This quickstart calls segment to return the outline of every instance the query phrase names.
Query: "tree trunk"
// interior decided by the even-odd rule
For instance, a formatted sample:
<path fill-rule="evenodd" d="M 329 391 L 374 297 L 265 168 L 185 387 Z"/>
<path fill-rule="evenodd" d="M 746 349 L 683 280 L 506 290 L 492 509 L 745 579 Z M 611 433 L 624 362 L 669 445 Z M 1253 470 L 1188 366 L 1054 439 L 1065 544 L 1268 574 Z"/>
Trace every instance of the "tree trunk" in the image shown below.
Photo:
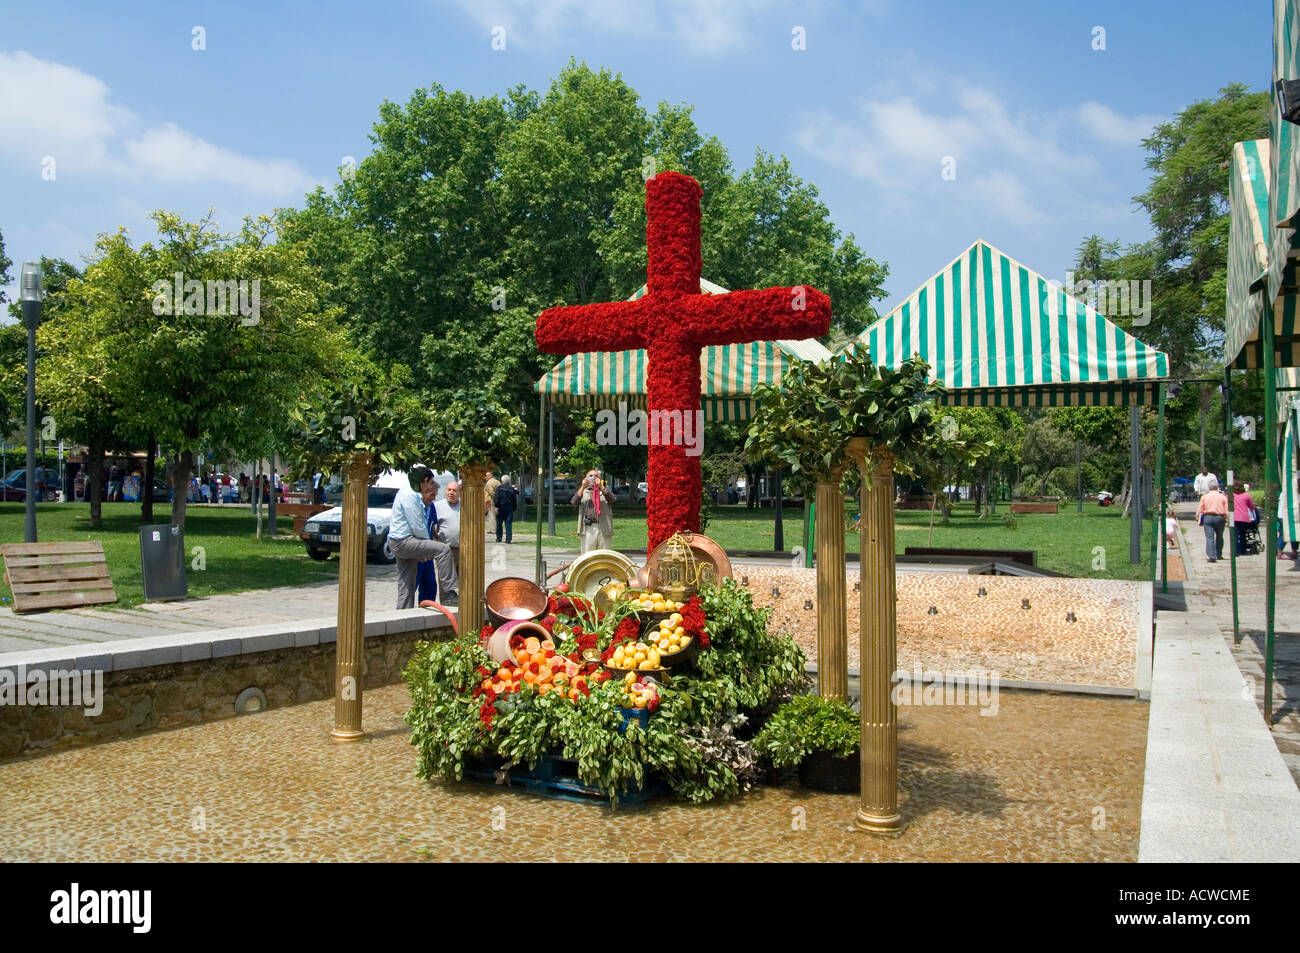
<path fill-rule="evenodd" d="M 759 485 L 758 478 L 762 468 L 754 467 L 746 467 L 747 483 L 747 489 L 746 510 L 752 510 L 757 506 L 759 494 Z"/>
<path fill-rule="evenodd" d="M 150 524 L 154 522 L 152 491 L 152 484 L 155 477 L 155 460 L 157 452 L 157 442 L 155 436 L 150 434 L 147 441 L 146 458 L 143 473 L 141 492 L 141 523 Z"/>
<path fill-rule="evenodd" d="M 1116 499 L 1123 503 L 1122 516 L 1127 516 L 1129 509 L 1129 505 L 1131 496 L 1130 491 L 1131 473 L 1131 469 L 1126 469 L 1123 482 L 1119 496 Z"/>
<path fill-rule="evenodd" d="M 171 508 L 171 525 L 184 527 L 185 522 L 187 491 L 194 464 L 194 454 L 192 450 L 185 450 L 180 455 L 174 467 L 172 476 L 173 496 Z"/>
<path fill-rule="evenodd" d="M 89 528 L 98 529 L 102 524 L 102 513 L 104 446 L 102 441 L 91 439 L 87 450 L 89 487 L 87 488 L 89 495 L 90 507 Z"/>

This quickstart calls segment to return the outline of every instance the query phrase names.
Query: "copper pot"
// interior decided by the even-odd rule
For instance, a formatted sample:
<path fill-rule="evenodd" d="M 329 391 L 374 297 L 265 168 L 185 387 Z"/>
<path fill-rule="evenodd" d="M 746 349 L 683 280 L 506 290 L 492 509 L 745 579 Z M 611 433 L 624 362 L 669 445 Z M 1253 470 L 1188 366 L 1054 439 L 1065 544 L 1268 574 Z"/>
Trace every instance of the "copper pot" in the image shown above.
<path fill-rule="evenodd" d="M 487 586 L 484 595 L 488 616 L 494 627 L 511 621 L 536 619 L 546 612 L 548 602 L 545 591 L 530 580 L 522 577 L 504 577 L 493 581 Z"/>

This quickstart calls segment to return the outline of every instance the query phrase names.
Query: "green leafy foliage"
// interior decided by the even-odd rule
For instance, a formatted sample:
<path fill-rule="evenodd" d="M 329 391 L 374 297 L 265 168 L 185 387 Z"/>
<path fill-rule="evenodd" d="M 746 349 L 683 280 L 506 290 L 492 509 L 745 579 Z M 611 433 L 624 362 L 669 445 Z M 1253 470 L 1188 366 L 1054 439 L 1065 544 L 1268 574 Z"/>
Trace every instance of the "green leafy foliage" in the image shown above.
<path fill-rule="evenodd" d="M 491 394 L 480 389 L 461 388 L 451 393 L 443 405 L 431 413 L 429 429 L 425 436 L 430 460 L 438 466 L 454 469 L 491 463 L 501 467 L 529 460 L 534 451 L 525 425 L 518 415 L 512 412 Z"/>
<path fill-rule="evenodd" d="M 927 380 L 928 364 L 917 358 L 906 359 L 897 370 L 874 365 L 866 349 L 856 347 L 822 364 L 799 363 L 786 373 L 779 386 L 760 386 L 753 394 L 759 408 L 749 427 L 744 449 L 750 459 L 784 467 L 796 486 L 808 493 L 818 478 L 848 464 L 848 444 L 853 437 L 865 437 L 869 448 L 887 447 L 898 461 L 898 469 L 906 472 L 933 439 L 937 397 L 944 391 L 940 384 Z"/>
<path fill-rule="evenodd" d="M 419 778 L 461 779 L 467 758 L 494 753 L 504 764 L 534 766 L 547 752 L 576 760 L 579 779 L 615 799 L 644 784 L 652 774 L 664 780 L 677 795 L 697 802 L 735 796 L 754 780 L 757 760 L 750 744 L 736 737 L 735 730 L 751 714 L 770 710 L 795 693 L 804 681 L 805 656 L 792 639 L 767 634 L 768 611 L 754 609 L 748 591 L 728 580 L 720 587 L 701 590 L 711 644 L 699 653 L 696 670 L 684 672 L 659 688 L 659 706 L 644 729 L 634 722 L 623 728 L 622 695 L 618 680 L 590 684 L 591 694 L 572 704 L 560 691 L 542 694 L 527 690 L 498 699 L 490 728 L 480 718 L 480 701 L 471 695 L 481 678 L 477 665 L 491 666 L 474 638 L 422 645 L 403 673 L 411 692 L 412 707 L 406 718 L 419 756 Z"/>
<path fill-rule="evenodd" d="M 428 413 L 411 389 L 409 369 L 397 364 L 384 371 L 363 356 L 353 355 L 338 378 L 322 381 L 290 412 L 288 460 L 296 473 L 328 472 L 344 467 L 356 454 L 369 453 L 375 477 L 385 469 L 405 469 L 422 459 L 427 448 L 422 442 L 431 425 Z"/>
<path fill-rule="evenodd" d="M 824 750 L 840 757 L 848 757 L 860 749 L 860 715 L 842 700 L 803 695 L 794 698 L 777 710 L 754 739 L 753 749 L 765 762 L 776 768 L 795 767 L 810 754 Z"/>

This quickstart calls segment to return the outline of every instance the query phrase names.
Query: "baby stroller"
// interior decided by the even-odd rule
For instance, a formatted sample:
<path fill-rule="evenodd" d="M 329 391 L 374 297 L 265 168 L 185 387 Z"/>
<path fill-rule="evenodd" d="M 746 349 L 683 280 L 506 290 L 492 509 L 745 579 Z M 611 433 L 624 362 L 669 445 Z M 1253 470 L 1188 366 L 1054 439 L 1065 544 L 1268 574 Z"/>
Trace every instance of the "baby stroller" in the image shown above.
<path fill-rule="evenodd" d="M 1238 524 L 1241 544 L 1238 555 L 1254 555 L 1263 551 L 1263 545 L 1258 530 L 1258 521 L 1250 523 L 1242 522 Z"/>

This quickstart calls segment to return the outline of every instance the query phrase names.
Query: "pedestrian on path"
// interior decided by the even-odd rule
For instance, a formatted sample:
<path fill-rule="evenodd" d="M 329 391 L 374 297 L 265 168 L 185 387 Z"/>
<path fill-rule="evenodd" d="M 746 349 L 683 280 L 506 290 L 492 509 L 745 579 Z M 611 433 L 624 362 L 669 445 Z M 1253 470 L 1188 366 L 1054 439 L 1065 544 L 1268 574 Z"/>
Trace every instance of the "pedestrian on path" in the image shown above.
<path fill-rule="evenodd" d="M 1198 522 L 1204 527 L 1206 539 L 1206 553 L 1209 562 L 1215 562 L 1221 559 L 1224 527 L 1228 510 L 1227 496 L 1219 490 L 1217 479 L 1211 476 L 1207 484 L 1207 488 L 1198 505 L 1197 514 Z"/>
<path fill-rule="evenodd" d="M 1208 471 L 1207 467 L 1203 465 L 1201 469 L 1201 473 L 1196 476 L 1193 483 L 1194 489 L 1198 496 L 1204 496 L 1212 484 L 1217 488 L 1218 483 L 1216 475 Z"/>
<path fill-rule="evenodd" d="M 493 501 L 497 513 L 496 528 L 496 539 L 498 543 L 502 542 L 503 529 L 506 543 L 512 543 L 512 532 L 514 513 L 517 506 L 517 493 L 511 485 L 511 479 L 509 475 L 503 475 L 494 496 Z"/>

